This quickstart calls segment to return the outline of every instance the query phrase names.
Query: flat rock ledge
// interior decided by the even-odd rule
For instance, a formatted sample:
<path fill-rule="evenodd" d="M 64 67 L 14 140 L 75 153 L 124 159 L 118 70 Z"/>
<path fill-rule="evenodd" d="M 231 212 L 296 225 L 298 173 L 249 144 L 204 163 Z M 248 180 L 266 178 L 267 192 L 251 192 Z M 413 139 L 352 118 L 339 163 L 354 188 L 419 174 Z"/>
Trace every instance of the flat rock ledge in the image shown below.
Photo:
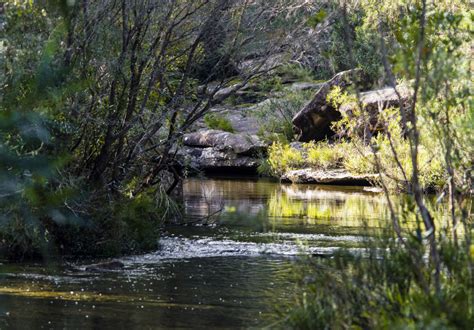
<path fill-rule="evenodd" d="M 197 132 L 186 134 L 183 139 L 184 146 L 177 155 L 181 156 L 183 164 L 192 169 L 199 170 L 235 173 L 236 172 L 255 172 L 260 162 L 259 158 L 266 152 L 267 146 L 256 135 L 237 133 L 232 133 L 215 130 L 201 130 Z"/>
<path fill-rule="evenodd" d="M 184 145 L 189 147 L 206 148 L 210 147 L 220 151 L 230 151 L 240 155 L 252 155 L 256 153 L 265 151 L 267 147 L 256 135 L 233 133 L 210 129 L 208 130 L 201 130 L 197 132 L 185 134 L 183 140 Z"/>
<path fill-rule="evenodd" d="M 345 185 L 362 186 L 373 186 L 377 178 L 377 174 L 370 174 L 356 175 L 342 169 L 317 170 L 310 168 L 305 168 L 303 169 L 291 170 L 285 173 L 280 179 L 284 182 L 298 183 L 319 184 Z"/>

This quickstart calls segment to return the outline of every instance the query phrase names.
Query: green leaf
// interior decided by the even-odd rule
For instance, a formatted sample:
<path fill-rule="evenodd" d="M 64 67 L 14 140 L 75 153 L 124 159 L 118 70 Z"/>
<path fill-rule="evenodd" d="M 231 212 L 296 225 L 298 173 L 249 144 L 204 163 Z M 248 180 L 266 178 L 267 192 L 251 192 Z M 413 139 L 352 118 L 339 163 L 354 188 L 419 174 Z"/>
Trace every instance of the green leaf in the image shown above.
<path fill-rule="evenodd" d="M 322 9 L 308 19 L 307 21 L 307 25 L 313 28 L 315 28 L 318 24 L 322 23 L 327 16 L 327 14 L 325 10 Z"/>

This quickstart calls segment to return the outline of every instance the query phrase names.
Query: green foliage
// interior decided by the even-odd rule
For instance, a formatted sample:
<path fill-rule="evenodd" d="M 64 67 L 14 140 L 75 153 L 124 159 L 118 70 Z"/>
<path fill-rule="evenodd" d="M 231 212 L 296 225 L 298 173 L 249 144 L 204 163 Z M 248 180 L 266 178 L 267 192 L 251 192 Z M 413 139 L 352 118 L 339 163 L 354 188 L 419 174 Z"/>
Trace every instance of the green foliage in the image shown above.
<path fill-rule="evenodd" d="M 307 21 L 307 25 L 313 28 L 315 28 L 318 24 L 322 23 L 327 16 L 327 14 L 325 10 L 321 9 L 315 14 L 310 17 Z"/>
<path fill-rule="evenodd" d="M 358 174 L 377 173 L 376 168 L 374 162 L 373 153 L 371 149 L 366 145 L 359 140 L 354 139 L 347 143 L 345 147 L 345 153 L 342 162 L 342 167 L 349 171 L 351 173 Z"/>
<path fill-rule="evenodd" d="M 279 176 L 291 169 L 300 169 L 306 167 L 320 170 L 333 169 L 344 169 L 351 173 L 358 174 L 377 174 L 376 159 L 378 159 L 384 182 L 391 191 L 403 191 L 407 189 L 412 169 L 409 142 L 404 139 L 397 121 L 388 126 L 391 133 L 390 140 L 387 135 L 380 134 L 372 138 L 371 143 L 376 150 L 376 155 L 372 149 L 361 140 L 356 138 L 349 141 L 341 141 L 331 144 L 324 142 L 303 144 L 300 151 L 283 142 L 276 142 L 269 148 L 269 163 L 272 174 Z M 432 140 L 428 140 L 419 148 L 420 179 L 422 186 L 425 190 L 432 190 L 441 189 L 447 180 L 441 159 L 435 157 L 441 150 Z M 392 147 L 397 151 L 397 156 L 394 156 Z"/>
<path fill-rule="evenodd" d="M 281 91 L 283 87 L 282 83 L 282 79 L 279 76 L 271 74 L 273 75 L 265 76 L 257 80 L 257 82 L 256 86 L 255 86 L 259 93 L 265 93 L 276 92 Z"/>
<path fill-rule="evenodd" d="M 334 168 L 338 167 L 342 159 L 341 157 L 344 153 L 341 144 L 330 146 L 325 143 L 309 143 L 302 145 L 300 149 L 294 148 L 290 145 L 286 143 L 274 142 L 269 149 L 268 154 L 268 161 L 271 171 L 275 175 L 279 176 L 290 170 L 311 167 L 321 169 Z"/>
<path fill-rule="evenodd" d="M 268 162 L 272 170 L 275 175 L 282 175 L 287 171 L 293 169 L 297 169 L 301 167 L 304 163 L 304 159 L 302 153 L 299 151 L 286 144 L 277 143 L 273 143 L 269 148 L 268 155 Z"/>
<path fill-rule="evenodd" d="M 54 237 L 48 229 L 46 221 L 59 225 L 73 221 L 81 221 L 64 206 L 64 200 L 70 196 L 70 189 L 57 188 L 58 168 L 64 164 L 64 159 L 58 151 L 53 155 L 53 139 L 49 126 L 51 121 L 47 114 L 40 111 L 44 103 L 51 102 L 50 92 L 61 89 L 60 85 L 65 79 L 58 73 L 63 70 L 61 65 L 56 65 L 56 70 L 51 70 L 61 43 L 58 37 L 65 31 L 59 27 L 54 36 L 47 42 L 44 32 L 46 21 L 44 12 L 29 3 L 11 3 L 7 4 L 6 24 L 2 27 L 8 31 L 7 38 L 1 41 L 6 50 L 4 80 L 0 81 L 2 93 L 0 101 L 0 214 L 0 246 L 2 256 L 19 258 L 45 255 L 54 249 Z M 26 47 L 22 42 L 15 44 L 22 20 L 27 20 L 26 24 L 29 30 L 23 38 L 33 38 L 31 47 Z M 40 53 L 43 60 L 35 67 L 30 61 Z M 29 33 L 34 29 L 38 34 L 34 37 Z"/>
<path fill-rule="evenodd" d="M 124 223 L 124 234 L 126 238 L 117 241 L 132 245 L 123 250 L 128 252 L 147 251 L 157 248 L 157 243 L 159 235 L 159 229 L 162 223 L 162 219 L 160 216 L 162 210 L 154 200 L 152 196 L 146 194 L 142 194 L 122 203 L 118 203 L 117 207 L 114 210 L 114 216 L 116 221 Z"/>
<path fill-rule="evenodd" d="M 355 2 L 365 10 L 364 29 L 374 32 L 374 27 L 386 29 L 384 39 L 396 77 L 409 81 L 418 97 L 399 109 L 386 109 L 375 119 L 382 127 L 378 135 L 360 137 L 358 127 L 368 123 L 365 109 L 355 108 L 353 114 L 346 114 L 336 129 L 345 130 L 351 138 L 351 143 L 364 157 L 362 163 L 348 152 L 342 166 L 357 171 L 363 163 L 380 173 L 388 189 L 399 190 L 414 185 L 414 189 L 434 187 L 449 194 L 448 203 L 443 202 L 444 193 L 440 195 L 435 206 L 423 201 L 428 199 L 415 190 L 414 195 L 400 201 L 388 194 L 384 197 L 392 203 L 390 207 L 392 224 L 378 240 L 366 240 L 363 254 L 356 256 L 344 250 L 333 259 L 309 263 L 302 273 L 307 274 L 305 281 L 301 281 L 303 294 L 299 295 L 297 307 L 291 305 L 284 320 L 285 326 L 297 328 L 353 328 L 376 329 L 382 328 L 421 329 L 471 328 L 474 321 L 474 295 L 473 266 L 474 258 L 472 210 L 472 146 L 472 105 L 470 67 L 470 52 L 472 17 L 464 1 L 440 1 L 435 4 L 427 1 L 409 1 L 403 2 L 369 1 Z M 348 95 L 342 95 L 341 91 L 334 91 L 330 98 L 334 105 L 343 104 Z"/>
<path fill-rule="evenodd" d="M 366 75 L 369 82 L 376 83 L 380 76 L 382 69 L 382 65 L 379 47 L 379 38 L 376 30 L 367 27 L 364 23 L 364 19 L 366 14 L 364 8 L 360 6 L 356 6 L 353 10 L 347 11 L 347 8 L 341 8 L 336 3 L 331 10 L 332 14 L 332 24 L 327 37 L 330 41 L 320 45 L 317 52 L 321 59 L 316 65 L 315 71 L 319 78 L 326 79 L 338 72 L 360 67 Z M 318 13 L 317 17 L 324 15 Z M 316 18 L 315 22 L 320 22 Z"/>
<path fill-rule="evenodd" d="M 273 175 L 272 168 L 269 163 L 266 157 L 260 157 L 257 169 L 257 173 L 261 176 L 264 176 L 269 177 Z"/>
<path fill-rule="evenodd" d="M 5 24 L 1 26 L 7 33 L 1 41 L 0 52 L 5 53 L 0 83 L 1 92 L 0 101 L 0 253 L 2 258 L 20 259 L 30 257 L 48 259 L 62 254 L 75 255 L 110 255 L 118 253 L 129 253 L 133 250 L 142 251 L 156 246 L 162 205 L 140 196 L 135 200 L 130 201 L 117 194 L 111 201 L 101 189 L 94 191 L 84 185 L 84 178 L 70 173 L 70 161 L 76 155 L 64 156 L 65 152 L 69 153 L 68 139 L 75 131 L 73 116 L 67 111 L 71 106 L 71 98 L 91 86 L 89 81 L 69 75 L 71 68 L 64 59 L 64 40 L 70 26 L 65 8 L 54 5 L 45 7 L 24 1 L 4 4 L 6 8 Z M 114 212 L 119 209 L 123 216 Z M 64 15 L 57 15 L 56 10 Z"/>
<path fill-rule="evenodd" d="M 257 119 L 260 125 L 260 128 L 258 134 L 264 141 L 271 142 L 290 142 L 294 140 L 293 126 L 291 121 L 294 115 L 311 99 L 313 92 L 311 91 L 301 91 L 297 92 L 293 91 L 285 91 L 280 97 L 268 100 L 260 104 L 254 111 L 254 115 Z"/>
<path fill-rule="evenodd" d="M 55 244 L 56 250 L 59 255 L 79 257 L 109 257 L 126 254 L 146 252 L 157 248 L 160 228 L 165 219 L 167 209 L 163 203 L 161 194 L 147 192 L 131 198 L 123 196 L 113 198 L 105 192 L 82 190 L 82 198 L 76 197 L 76 203 L 84 206 L 80 209 L 82 221 L 71 221 L 59 224 L 48 221 L 43 221 Z"/>
<path fill-rule="evenodd" d="M 220 130 L 233 133 L 234 132 L 234 128 L 232 126 L 231 122 L 224 116 L 219 114 L 211 113 L 210 114 L 206 114 L 204 117 L 204 121 L 208 128 Z"/>
<path fill-rule="evenodd" d="M 375 169 L 373 165 L 373 160 L 371 157 L 370 150 L 354 143 L 347 141 L 331 144 L 324 141 L 317 143 L 312 142 L 303 144 L 298 148 L 293 147 L 287 143 L 281 142 L 274 142 L 270 147 L 268 153 L 268 164 L 270 171 L 266 167 L 266 172 L 272 173 L 273 175 L 280 176 L 290 170 L 299 169 L 307 167 L 319 170 L 336 169 L 344 168 L 350 172 L 355 173 L 366 174 L 375 173 Z"/>
<path fill-rule="evenodd" d="M 303 291 L 298 297 L 296 306 L 289 306 L 289 312 L 285 318 L 285 326 L 301 329 L 315 329 L 336 328 L 340 329 L 359 328 L 369 329 L 392 328 L 456 328 L 467 329 L 474 321 L 474 311 L 472 307 L 474 294 L 474 288 L 470 269 L 473 260 L 469 253 L 469 247 L 464 243 L 456 247 L 452 241 L 447 240 L 441 244 L 441 257 L 446 268 L 441 281 L 440 293 L 425 291 L 430 272 L 435 270 L 430 266 L 426 266 L 421 260 L 424 255 L 422 242 L 414 235 L 408 237 L 405 245 L 398 243 L 391 228 L 387 228 L 386 233 L 375 241 L 366 241 L 365 257 L 355 256 L 342 250 L 331 260 L 322 260 L 310 259 L 299 273 L 300 284 Z M 410 251 L 406 249 L 406 245 L 410 246 Z"/>
<path fill-rule="evenodd" d="M 340 86 L 334 86 L 327 95 L 326 99 L 328 103 L 332 105 L 336 109 L 343 105 L 348 104 L 352 104 L 357 102 L 357 98 L 353 95 L 349 95 L 349 91 L 343 91 Z M 342 120 L 336 123 L 338 125 L 345 125 L 349 124 L 347 114 L 341 114 L 344 116 Z M 355 107 L 355 111 L 359 110 L 358 107 Z M 359 113 L 354 114 L 357 116 Z"/>
<path fill-rule="evenodd" d="M 341 161 L 345 158 L 346 152 L 345 144 L 340 144 L 330 145 L 324 142 L 316 143 L 309 142 L 304 146 L 306 150 L 307 156 L 307 162 L 311 167 L 316 168 L 326 169 L 331 168 L 336 168 L 340 167 Z"/>
<path fill-rule="evenodd" d="M 286 64 L 281 66 L 276 69 L 274 74 L 280 77 L 279 79 L 287 82 L 291 81 L 304 82 L 314 82 L 315 80 L 314 73 L 307 68 L 299 64 Z"/>
<path fill-rule="evenodd" d="M 288 144 L 275 142 L 269 150 L 269 159 L 274 160 L 269 162 L 273 173 L 276 175 L 280 175 L 290 169 L 299 169 L 305 167 L 322 170 L 329 169 L 344 168 L 350 172 L 363 174 L 374 173 L 375 170 L 371 161 L 369 150 L 366 146 L 359 149 L 361 146 L 354 143 L 345 141 L 332 144 L 331 145 L 324 141 L 316 143 L 313 142 L 302 144 L 300 149 L 293 148 Z"/>
<path fill-rule="evenodd" d="M 372 142 L 377 152 L 377 156 L 380 160 L 381 169 L 383 174 L 386 178 L 389 186 L 392 190 L 401 190 L 406 189 L 407 183 L 405 179 L 410 180 L 412 173 L 412 164 L 410 144 L 403 136 L 400 126 L 397 121 L 389 124 L 390 138 L 386 135 L 378 135 Z M 435 143 L 437 142 L 427 138 L 420 146 L 418 155 L 420 183 L 426 190 L 433 189 L 442 189 L 446 181 L 445 169 L 442 164 L 442 160 L 437 156 L 442 152 L 440 146 Z M 396 154 L 394 154 L 393 149 L 395 150 Z M 372 158 L 374 163 L 376 161 Z"/>
<path fill-rule="evenodd" d="M 412 163 L 410 142 L 406 137 L 402 129 L 402 120 L 399 108 L 388 108 L 378 114 L 376 120 L 383 129 L 379 133 L 371 137 L 368 143 L 363 141 L 360 137 L 363 130 L 369 118 L 364 118 L 368 112 L 359 107 L 356 96 L 351 94 L 336 87 L 328 95 L 328 101 L 335 107 L 350 104 L 351 112 L 342 112 L 342 119 L 333 125 L 333 129 L 341 134 L 345 134 L 351 138 L 351 147 L 347 148 L 347 156 L 343 161 L 343 167 L 354 173 L 370 173 L 377 172 L 377 161 L 387 187 L 394 191 L 406 190 L 412 175 Z M 447 178 L 441 159 L 437 156 L 443 153 L 441 142 L 427 137 L 431 136 L 430 127 L 423 125 L 420 129 L 422 134 L 418 155 L 420 183 L 425 190 L 438 190 L 443 188 Z M 432 102 L 432 110 L 440 106 L 440 102 Z"/>

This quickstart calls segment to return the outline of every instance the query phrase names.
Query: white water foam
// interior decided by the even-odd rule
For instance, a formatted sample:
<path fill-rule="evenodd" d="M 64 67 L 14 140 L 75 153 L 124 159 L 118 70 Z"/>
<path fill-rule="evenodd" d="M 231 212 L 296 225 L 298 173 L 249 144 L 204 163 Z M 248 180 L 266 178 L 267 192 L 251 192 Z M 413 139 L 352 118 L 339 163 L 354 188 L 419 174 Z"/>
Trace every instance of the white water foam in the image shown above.
<path fill-rule="evenodd" d="M 214 238 L 207 238 L 193 239 L 178 237 L 164 237 L 160 239 L 160 249 L 155 252 L 140 256 L 129 257 L 121 260 L 126 264 L 133 264 L 138 263 L 142 264 L 151 263 L 156 263 L 160 261 L 167 260 L 198 258 L 223 257 L 253 257 L 265 255 L 268 256 L 284 256 L 288 257 L 306 255 L 331 255 L 339 249 L 338 247 L 322 247 L 306 246 L 295 241 L 274 242 L 270 243 L 242 242 L 228 239 L 218 240 Z M 355 253 L 359 251 L 360 249 L 349 249 Z"/>

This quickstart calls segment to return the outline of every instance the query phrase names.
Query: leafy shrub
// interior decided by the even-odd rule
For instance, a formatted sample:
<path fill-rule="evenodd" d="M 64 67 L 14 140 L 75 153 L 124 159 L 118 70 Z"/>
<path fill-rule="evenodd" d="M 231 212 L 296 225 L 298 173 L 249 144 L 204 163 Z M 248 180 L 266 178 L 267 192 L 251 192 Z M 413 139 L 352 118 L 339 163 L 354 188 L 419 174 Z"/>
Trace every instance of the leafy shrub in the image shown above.
<path fill-rule="evenodd" d="M 301 149 L 297 149 L 286 143 L 282 142 L 274 142 L 269 151 L 269 164 L 274 174 L 285 173 L 288 169 L 292 169 L 304 167 L 310 167 L 316 169 L 324 169 L 345 168 L 351 171 L 354 169 L 357 173 L 362 172 L 361 169 L 365 169 L 368 171 L 362 173 L 372 173 L 373 169 L 368 165 L 370 161 L 368 156 L 360 155 L 360 150 L 357 149 L 354 143 L 345 141 L 340 143 L 330 144 L 326 142 L 320 142 L 316 143 L 312 142 L 302 144 Z M 359 155 L 359 157 L 354 156 Z"/>
<path fill-rule="evenodd" d="M 271 76 L 265 76 L 258 80 L 257 81 L 256 89 L 260 92 L 262 93 L 277 92 L 282 90 L 283 89 L 282 80 L 279 76 L 273 75 L 269 75 Z"/>
<path fill-rule="evenodd" d="M 300 278 L 302 291 L 298 296 L 296 305 L 290 306 L 282 322 L 288 327 L 303 329 L 470 329 L 474 323 L 474 296 L 473 263 L 474 259 L 472 205 L 472 180 L 468 168 L 472 169 L 472 134 L 472 117 L 472 98 L 469 92 L 470 80 L 469 47 L 465 42 L 472 43 L 468 27 L 472 22 L 464 3 L 459 1 L 433 3 L 426 1 L 405 6 L 393 1 L 380 1 L 369 6 L 374 16 L 373 25 L 380 28 L 381 21 L 398 43 L 392 49 L 395 54 L 390 59 L 395 72 L 407 79 L 417 78 L 421 85 L 414 89 L 419 97 L 407 112 L 410 118 L 405 123 L 406 131 L 401 130 L 400 120 L 391 109 L 385 109 L 381 117 L 384 125 L 383 133 L 363 141 L 354 136 L 351 142 L 367 161 L 367 165 L 377 169 L 390 189 L 406 189 L 410 183 L 414 185 L 413 196 L 385 194 L 392 222 L 378 239 L 365 240 L 363 253 L 358 255 L 342 249 L 334 258 L 314 261 L 310 259 L 301 272 L 307 278 Z M 435 203 L 430 204 L 418 189 L 432 186 L 445 190 Z M 358 170 L 358 165 L 349 152 L 342 164 Z M 459 179 L 461 172 L 465 178 Z"/>
<path fill-rule="evenodd" d="M 364 110 L 358 106 L 355 96 L 336 87 L 328 95 L 327 100 L 336 108 L 345 104 L 353 104 L 353 110 L 349 113 L 343 111 L 341 120 L 333 125 L 334 130 L 351 138 L 350 142 L 346 144 L 346 155 L 342 162 L 343 167 L 351 172 L 360 174 L 377 172 L 377 162 L 386 184 L 390 190 L 407 190 L 412 173 L 412 164 L 410 144 L 405 135 L 401 123 L 400 109 L 392 108 L 385 109 L 378 114 L 377 122 L 383 129 L 372 136 L 368 142 L 364 142 L 360 133 L 368 119 L 363 116 Z M 420 127 L 422 137 L 418 152 L 420 182 L 424 189 L 442 188 L 446 181 L 446 174 L 442 164 L 442 159 L 438 156 L 443 154 L 442 144 L 432 138 L 429 125 L 424 125 Z M 439 101 L 431 107 L 441 106 Z"/>
<path fill-rule="evenodd" d="M 204 121 L 207 126 L 211 129 L 215 129 L 224 131 L 232 133 L 234 132 L 234 129 L 231 123 L 225 116 L 217 114 L 206 114 L 204 118 Z"/>
<path fill-rule="evenodd" d="M 267 158 L 262 157 L 259 159 L 259 163 L 257 168 L 257 172 L 260 176 L 264 176 L 269 177 L 273 176 L 273 173 L 271 165 L 269 163 Z"/>
<path fill-rule="evenodd" d="M 258 134 L 264 141 L 275 142 L 292 142 L 294 138 L 293 126 L 291 121 L 295 114 L 302 109 L 305 104 L 310 100 L 313 94 L 313 91 L 286 91 L 283 95 L 278 98 L 272 99 L 268 99 L 255 109 L 255 114 L 260 125 L 260 129 Z"/>
<path fill-rule="evenodd" d="M 276 69 L 276 74 L 280 76 L 283 80 L 287 81 L 310 82 L 316 81 L 312 71 L 305 67 L 301 65 L 297 64 L 287 64 L 283 65 Z"/>
<path fill-rule="evenodd" d="M 268 162 L 272 170 L 275 175 L 282 175 L 287 171 L 292 169 L 299 168 L 304 165 L 304 160 L 303 156 L 301 152 L 293 148 L 287 144 L 277 143 L 273 143 L 269 149 L 269 155 Z"/>
<path fill-rule="evenodd" d="M 287 144 L 293 140 L 294 133 L 293 132 L 293 127 L 291 123 L 285 120 L 280 121 L 275 118 L 271 118 L 273 119 L 269 119 L 265 125 L 261 125 L 257 133 L 258 136 L 264 141 L 268 143 L 285 143 Z"/>
<path fill-rule="evenodd" d="M 351 141 L 342 141 L 332 144 L 325 142 L 303 144 L 302 149 L 298 150 L 283 142 L 274 142 L 269 151 L 269 159 L 268 164 L 270 168 L 269 173 L 279 176 L 291 169 L 297 169 L 305 167 L 321 170 L 340 168 L 355 174 L 370 174 L 377 173 L 376 160 L 378 161 L 386 186 L 393 191 L 402 191 L 408 188 L 407 183 L 410 179 L 412 173 L 410 147 L 408 142 L 404 139 L 398 124 L 394 123 L 390 129 L 392 134 L 390 138 L 386 135 L 381 134 L 372 138 L 371 143 L 374 150 L 358 138 Z M 439 157 L 435 156 L 442 151 L 432 141 L 424 141 L 419 149 L 420 181 L 424 190 L 441 189 L 446 181 L 446 175 Z M 396 159 L 392 151 L 392 147 L 397 151 Z"/>
<path fill-rule="evenodd" d="M 156 249 L 160 235 L 160 229 L 163 222 L 171 210 L 166 206 L 164 192 L 145 192 L 131 198 L 121 195 L 113 198 L 104 192 L 97 191 L 84 194 L 84 199 L 78 202 L 84 205 L 81 211 L 82 221 L 69 222 L 59 225 L 52 222 L 45 222 L 47 230 L 54 242 L 60 255 L 66 255 L 91 257 L 108 257 L 133 253 L 140 253 Z"/>
<path fill-rule="evenodd" d="M 364 12 L 358 5 L 356 9 L 349 13 L 344 19 L 341 17 L 335 20 L 335 24 L 333 25 L 331 30 L 330 41 L 321 46 L 319 51 L 323 57 L 329 62 L 317 72 L 329 74 L 328 69 L 332 68 L 331 74 L 356 67 L 361 68 L 368 78 L 369 82 L 375 82 L 380 76 L 382 65 L 379 48 L 379 36 L 370 28 L 364 25 Z M 351 42 L 348 42 L 349 38 Z"/>
<path fill-rule="evenodd" d="M 324 169 L 331 168 L 338 168 L 345 154 L 345 144 L 340 144 L 330 145 L 324 142 L 317 143 L 311 142 L 304 145 L 307 153 L 307 164 L 315 168 L 320 168 Z"/>
<path fill-rule="evenodd" d="M 371 140 L 376 150 L 383 176 L 385 177 L 389 188 L 392 190 L 403 190 L 407 188 L 407 181 L 410 181 L 412 173 L 411 151 L 409 142 L 404 138 L 399 125 L 397 123 L 389 125 L 391 133 L 390 137 L 386 135 L 379 135 Z M 432 140 L 424 140 L 419 147 L 418 155 L 420 183 L 426 190 L 434 188 L 442 188 L 445 182 L 445 170 L 442 165 L 442 159 L 438 156 L 442 151 L 439 146 L 434 145 Z M 375 164 L 374 155 L 370 155 L 371 163 Z M 396 157 L 393 152 L 392 147 L 396 152 Z"/>
<path fill-rule="evenodd" d="M 392 228 L 385 228 L 384 233 L 377 238 L 370 241 L 365 241 L 364 256 L 356 256 L 342 249 L 331 259 L 308 259 L 297 274 L 302 292 L 298 294 L 296 304 L 288 307 L 284 320 L 285 327 L 301 329 L 350 329 L 354 328 L 371 329 L 389 328 L 406 329 L 443 329 L 452 328 L 467 329 L 471 327 L 474 321 L 474 311 L 473 307 L 474 287 L 471 271 L 473 256 L 469 251 L 473 246 L 465 242 L 458 246 L 445 236 L 437 243 L 440 247 L 440 257 L 443 264 L 439 291 L 428 289 L 431 274 L 435 272 L 433 264 L 423 261 L 425 249 L 422 237 L 407 233 L 407 240 L 403 243 L 397 240 Z M 416 211 L 412 210 L 408 213 L 414 216 Z"/>

